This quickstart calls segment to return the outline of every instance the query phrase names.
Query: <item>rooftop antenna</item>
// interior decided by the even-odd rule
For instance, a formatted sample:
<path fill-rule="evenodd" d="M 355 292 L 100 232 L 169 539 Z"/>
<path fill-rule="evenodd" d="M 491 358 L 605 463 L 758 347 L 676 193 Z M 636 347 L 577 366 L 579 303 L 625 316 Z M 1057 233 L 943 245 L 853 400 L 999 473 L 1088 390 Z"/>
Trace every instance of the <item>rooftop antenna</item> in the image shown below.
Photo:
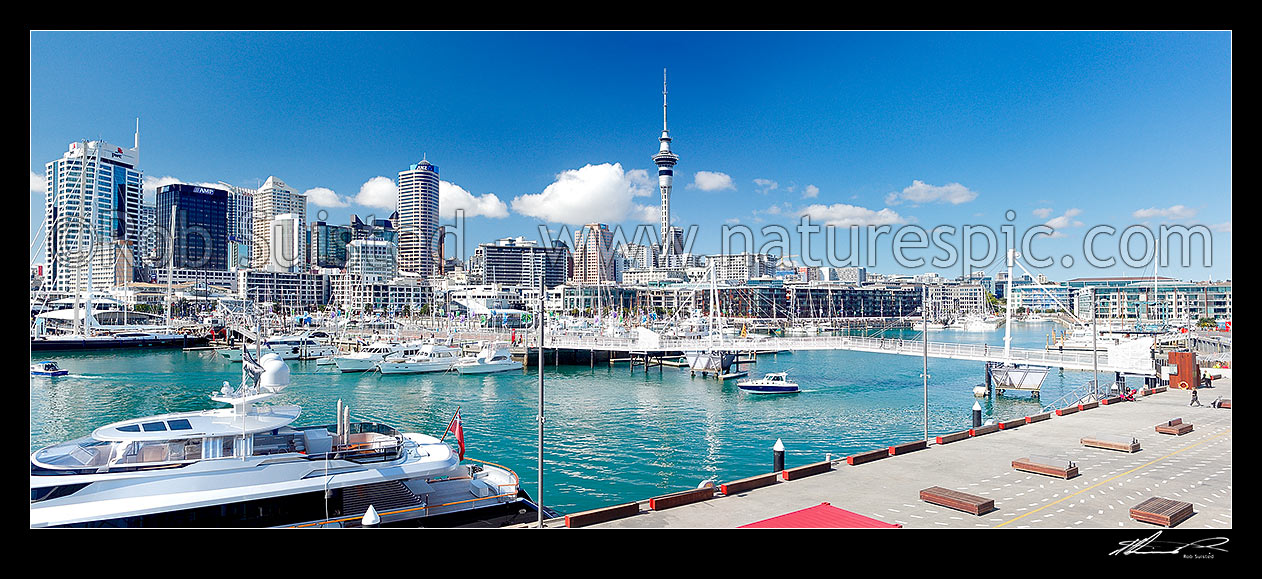
<path fill-rule="evenodd" d="M 666 131 L 667 129 L 667 90 L 666 71 L 666 67 L 663 70 L 663 130 Z"/>

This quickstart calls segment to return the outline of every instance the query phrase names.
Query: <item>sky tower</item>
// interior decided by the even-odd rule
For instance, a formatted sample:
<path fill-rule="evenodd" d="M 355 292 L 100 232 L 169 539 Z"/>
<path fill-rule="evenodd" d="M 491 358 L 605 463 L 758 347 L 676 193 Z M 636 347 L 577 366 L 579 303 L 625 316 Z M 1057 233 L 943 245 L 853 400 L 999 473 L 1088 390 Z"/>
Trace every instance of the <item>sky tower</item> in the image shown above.
<path fill-rule="evenodd" d="M 663 69 L 663 128 L 660 139 L 660 151 L 652 158 L 658 168 L 659 182 L 661 193 L 661 210 L 660 217 L 662 253 L 667 254 L 677 253 L 678 248 L 674 247 L 670 224 L 670 198 L 673 181 L 673 167 L 678 161 L 678 156 L 670 151 L 671 138 L 667 128 L 667 106 L 666 69 Z"/>

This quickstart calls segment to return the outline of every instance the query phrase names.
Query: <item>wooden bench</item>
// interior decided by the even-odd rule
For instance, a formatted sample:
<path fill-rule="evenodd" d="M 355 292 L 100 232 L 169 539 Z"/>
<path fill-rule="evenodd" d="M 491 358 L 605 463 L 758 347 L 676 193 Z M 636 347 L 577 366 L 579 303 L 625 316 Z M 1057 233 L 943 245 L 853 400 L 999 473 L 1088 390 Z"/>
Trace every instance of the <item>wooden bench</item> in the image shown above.
<path fill-rule="evenodd" d="M 831 461 L 825 461 L 781 471 L 781 478 L 786 481 L 794 480 L 821 473 L 830 471 L 832 465 Z"/>
<path fill-rule="evenodd" d="M 1051 412 L 1041 414 L 1032 416 L 1027 416 L 1025 419 L 1026 424 L 1029 424 L 1049 419 L 1051 416 Z"/>
<path fill-rule="evenodd" d="M 1067 408 L 1057 409 L 1055 412 L 1057 416 L 1063 416 L 1074 413 L 1079 411 L 1079 408 L 1076 406 L 1072 406 Z"/>
<path fill-rule="evenodd" d="M 1168 386 L 1161 386 L 1154 389 L 1154 393 L 1159 393 L 1164 392 L 1168 390 Z"/>
<path fill-rule="evenodd" d="M 649 500 L 649 509 L 658 511 L 670 508 L 707 500 L 713 498 L 715 489 L 711 486 L 678 492 L 651 498 Z"/>
<path fill-rule="evenodd" d="M 916 441 L 905 443 L 888 447 L 888 456 L 894 456 L 899 455 L 927 448 L 927 441 L 925 440 Z"/>
<path fill-rule="evenodd" d="M 1129 510 L 1130 517 L 1138 521 L 1172 527 L 1193 515 L 1193 505 L 1190 503 L 1157 497 L 1153 497 L 1146 500 Z"/>
<path fill-rule="evenodd" d="M 937 436 L 935 439 L 936 443 L 940 445 L 965 439 L 971 436 L 970 430 L 965 430 L 959 432 Z"/>
<path fill-rule="evenodd" d="M 920 491 L 920 499 L 926 502 L 969 513 L 975 515 L 981 515 L 995 510 L 994 500 L 953 490 L 935 486 Z"/>
<path fill-rule="evenodd" d="M 1154 389 L 1146 388 L 1139 391 L 1141 396 L 1148 396 L 1154 393 Z"/>
<path fill-rule="evenodd" d="M 1211 407 L 1231 409 L 1231 399 L 1218 399 L 1216 404 L 1213 402 L 1211 402 Z"/>
<path fill-rule="evenodd" d="M 974 437 L 996 432 L 1000 429 L 999 424 L 990 424 L 992 425 L 987 425 L 970 429 L 970 436 Z"/>
<path fill-rule="evenodd" d="M 738 493 L 770 485 L 775 483 L 778 477 L 779 473 L 774 472 L 734 481 L 720 485 L 721 492 L 726 496 L 731 496 Z"/>
<path fill-rule="evenodd" d="M 1122 398 L 1119 396 L 1109 397 L 1101 400 L 1099 404 L 1107 405 L 1117 403 L 1122 401 Z"/>
<path fill-rule="evenodd" d="M 567 528 L 575 528 L 631 516 L 639 513 L 639 502 L 633 502 L 625 504 L 591 510 L 565 516 L 565 523 Z"/>
<path fill-rule="evenodd" d="M 999 429 L 1004 430 L 1016 428 L 1026 423 L 1024 417 L 998 423 Z"/>
<path fill-rule="evenodd" d="M 846 461 L 848 465 L 857 465 L 873 461 L 890 456 L 888 447 L 876 450 L 860 453 L 846 457 Z"/>
<path fill-rule="evenodd" d="M 1079 474 L 1077 465 L 1073 462 L 1067 460 L 1036 456 L 1019 458 L 1011 462 L 1012 466 L 1016 470 L 1068 479 Z"/>
<path fill-rule="evenodd" d="M 1138 441 L 1132 437 L 1124 436 L 1106 436 L 1104 437 L 1085 437 L 1080 439 L 1080 443 L 1088 447 L 1127 452 L 1135 452 L 1141 449 Z"/>
<path fill-rule="evenodd" d="M 1078 411 L 1082 411 L 1096 408 L 1100 404 L 1096 401 L 1078 405 Z"/>
<path fill-rule="evenodd" d="M 1193 425 L 1189 423 L 1184 423 L 1181 418 L 1176 418 L 1165 423 L 1157 425 L 1155 429 L 1158 433 L 1174 435 L 1183 435 L 1193 430 Z"/>

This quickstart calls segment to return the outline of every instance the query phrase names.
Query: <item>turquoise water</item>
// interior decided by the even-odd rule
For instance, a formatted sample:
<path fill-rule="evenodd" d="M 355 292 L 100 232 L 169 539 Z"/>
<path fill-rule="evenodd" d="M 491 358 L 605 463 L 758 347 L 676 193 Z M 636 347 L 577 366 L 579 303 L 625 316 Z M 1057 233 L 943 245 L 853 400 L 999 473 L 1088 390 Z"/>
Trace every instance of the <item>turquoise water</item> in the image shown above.
<path fill-rule="evenodd" d="M 748 395 L 733 383 L 692 377 L 688 371 L 672 367 L 630 370 L 626 365 L 545 367 L 544 503 L 560 512 L 570 513 L 692 488 L 711 476 L 723 482 L 772 471 L 772 445 L 780 438 L 786 447 L 786 466 L 792 467 L 895 444 L 922 439 L 924 428 L 922 361 L 919 357 L 839 351 L 812 351 L 759 357 L 750 374 L 786 370 L 803 391 L 792 395 Z M 297 425 L 333 424 L 338 399 L 349 405 L 353 419 L 373 419 L 407 430 L 440 436 L 458 406 L 463 418 L 467 456 L 514 469 L 531 495 L 538 495 L 538 369 L 485 376 L 346 374 L 310 361 L 291 361 L 291 386 L 273 401 L 303 406 Z M 31 360 L 54 359 L 71 374 L 54 378 L 31 377 L 31 450 L 89 434 L 95 427 L 124 418 L 221 407 L 207 397 L 225 381 L 240 383 L 240 365 L 226 362 L 210 351 L 151 350 L 38 353 Z M 984 380 L 984 363 L 929 359 L 929 436 L 962 430 L 971 426 L 972 388 Z M 985 417 L 1003 421 L 1028 415 L 1091 382 L 1090 372 L 1052 371 L 1044 383 L 1041 401 L 1024 392 L 981 400 Z M 1047 323 L 1014 325 L 1014 346 L 1042 347 L 1055 325 Z M 1003 331 L 988 333 L 931 331 L 929 340 L 983 343 L 1002 348 Z M 1100 375 L 1101 383 L 1112 381 L 1112 375 Z"/>

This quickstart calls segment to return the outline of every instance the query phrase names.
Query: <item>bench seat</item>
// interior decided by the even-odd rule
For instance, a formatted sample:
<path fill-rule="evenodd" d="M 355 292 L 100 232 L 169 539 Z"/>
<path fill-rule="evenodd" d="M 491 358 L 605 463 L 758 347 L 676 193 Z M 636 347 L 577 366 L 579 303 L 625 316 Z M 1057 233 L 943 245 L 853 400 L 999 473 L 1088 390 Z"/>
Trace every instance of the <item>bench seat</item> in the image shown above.
<path fill-rule="evenodd" d="M 1190 503 L 1157 497 L 1153 497 L 1146 500 L 1129 510 L 1130 517 L 1138 521 L 1172 527 L 1193 515 L 1193 505 Z"/>
<path fill-rule="evenodd" d="M 1069 479 L 1079 474 L 1077 465 L 1071 461 L 1032 456 L 1017 459 L 1011 462 L 1013 469 L 1021 471 Z"/>
<path fill-rule="evenodd" d="M 935 486 L 920 491 L 920 497 L 923 501 L 980 516 L 991 511 L 995 510 L 994 500 L 953 490 Z"/>
<path fill-rule="evenodd" d="M 1183 435 L 1193 430 L 1193 425 L 1189 423 L 1184 423 L 1181 418 L 1176 418 L 1165 423 L 1156 425 L 1155 429 L 1158 433 L 1174 435 Z"/>
<path fill-rule="evenodd" d="M 1135 452 L 1141 449 L 1139 442 L 1132 437 L 1085 437 L 1080 439 L 1080 443 L 1088 447 L 1127 452 Z"/>

